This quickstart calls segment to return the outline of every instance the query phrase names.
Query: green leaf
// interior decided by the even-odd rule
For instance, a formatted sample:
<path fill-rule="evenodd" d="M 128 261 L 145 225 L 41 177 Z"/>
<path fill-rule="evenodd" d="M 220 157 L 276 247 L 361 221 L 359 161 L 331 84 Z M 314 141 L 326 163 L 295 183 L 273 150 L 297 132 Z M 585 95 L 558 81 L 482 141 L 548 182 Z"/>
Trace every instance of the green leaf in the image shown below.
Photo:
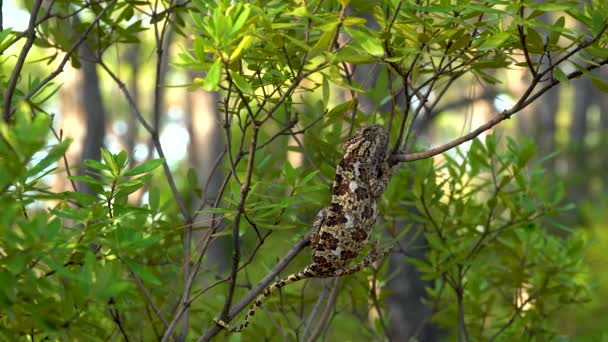
<path fill-rule="evenodd" d="M 81 64 L 80 62 L 77 54 L 72 54 L 70 57 L 70 65 L 75 69 L 79 69 L 81 68 Z"/>
<path fill-rule="evenodd" d="M 72 176 L 68 178 L 70 179 L 79 182 L 88 183 L 86 184 L 100 185 L 102 186 L 107 185 L 101 181 L 94 178 L 90 176 L 86 175 L 82 176 Z"/>
<path fill-rule="evenodd" d="M 256 225 L 260 228 L 262 228 L 272 230 L 284 230 L 293 229 L 297 227 L 296 225 L 292 224 L 269 224 L 256 222 Z"/>
<path fill-rule="evenodd" d="M 606 23 L 606 18 L 605 13 L 602 13 L 598 11 L 592 11 L 592 23 L 593 33 L 596 34 L 600 32 Z"/>
<path fill-rule="evenodd" d="M 283 168 L 283 173 L 285 176 L 286 181 L 288 185 L 294 186 L 295 184 L 295 180 L 298 174 L 296 169 L 291 165 L 289 161 L 285 161 Z"/>
<path fill-rule="evenodd" d="M 565 23 L 565 18 L 564 16 L 560 16 L 555 22 L 551 29 L 549 36 L 548 42 L 549 46 L 552 46 L 557 44 L 560 37 L 562 31 L 563 31 Z"/>
<path fill-rule="evenodd" d="M 325 106 L 329 103 L 329 99 L 330 91 L 329 82 L 327 78 L 327 76 L 323 75 L 322 78 L 322 83 L 323 105 Z"/>
<path fill-rule="evenodd" d="M 485 40 L 477 49 L 482 51 L 487 50 L 497 49 L 501 47 L 511 36 L 511 33 L 507 32 L 499 32 L 490 38 Z"/>
<path fill-rule="evenodd" d="M 362 47 L 365 52 L 372 56 L 379 57 L 384 56 L 384 49 L 379 39 L 355 27 L 346 27 L 345 30 L 352 38 L 354 42 Z"/>
<path fill-rule="evenodd" d="M 253 96 L 254 92 L 251 86 L 246 79 L 239 74 L 239 72 L 234 72 L 236 73 L 231 73 L 232 80 L 237 87 L 237 88 L 243 92 L 243 94 Z"/>
<path fill-rule="evenodd" d="M 160 199 L 160 191 L 157 187 L 153 186 L 149 189 L 148 196 L 148 203 L 150 207 L 150 208 L 153 212 L 157 212 L 159 207 Z"/>
<path fill-rule="evenodd" d="M 330 50 L 330 46 L 332 43 L 335 36 L 335 32 L 338 26 L 337 22 L 329 26 L 326 30 L 321 30 L 324 32 L 319 39 L 312 48 L 310 52 L 310 57 L 313 57 L 324 51 Z"/>
<path fill-rule="evenodd" d="M 467 32 L 466 34 L 464 29 L 458 31 L 458 33 L 454 35 L 451 39 L 452 39 L 452 43 L 448 49 L 446 54 L 451 54 L 465 47 L 469 44 L 470 38 L 470 37 Z"/>
<path fill-rule="evenodd" d="M 308 12 L 308 8 L 305 6 L 299 6 L 289 12 L 285 12 L 284 14 L 287 15 L 291 15 L 297 17 L 301 17 L 312 18 L 312 15 Z"/>
<path fill-rule="evenodd" d="M 123 149 L 122 151 L 115 155 L 115 159 L 118 167 L 119 167 L 119 171 L 122 171 L 128 164 L 128 158 L 126 153 Z"/>
<path fill-rule="evenodd" d="M 557 80 L 562 83 L 566 83 L 570 81 L 569 80 L 566 74 L 560 68 L 556 66 L 553 70 L 553 77 Z"/>
<path fill-rule="evenodd" d="M 41 172 L 61 158 L 62 158 L 72 141 L 71 139 L 65 139 L 58 144 L 52 147 L 46 156 L 39 162 L 27 171 L 26 178 L 34 176 Z"/>
<path fill-rule="evenodd" d="M 255 40 L 253 36 L 249 35 L 245 35 L 241 40 L 236 48 L 232 53 L 230 56 L 230 62 L 232 62 L 238 59 Z M 218 77 L 218 81 L 219 83 L 219 79 Z"/>
<path fill-rule="evenodd" d="M 218 232 L 215 233 L 210 236 L 214 237 L 217 237 L 228 236 L 232 235 L 232 231 L 229 229 L 225 229 L 225 230 Z"/>
<path fill-rule="evenodd" d="M 98 161 L 96 160 L 88 159 L 84 161 L 85 165 L 89 166 L 91 168 L 101 171 L 106 171 L 110 172 L 112 171 L 109 166 Z"/>
<path fill-rule="evenodd" d="M 161 281 L 153 274 L 147 270 L 142 266 L 128 259 L 124 259 L 124 261 L 128 266 L 130 270 L 143 280 L 154 285 L 161 285 Z"/>
<path fill-rule="evenodd" d="M 112 175 L 115 177 L 119 175 L 119 168 L 114 159 L 112 154 L 109 153 L 105 148 L 101 148 L 101 154 L 102 158 L 106 165 L 110 167 Z"/>
<path fill-rule="evenodd" d="M 526 34 L 526 46 L 529 52 L 532 53 L 536 54 L 540 54 L 544 52 L 544 45 L 543 40 L 539 33 L 535 30 L 533 28 L 529 27 Z"/>
<path fill-rule="evenodd" d="M 4 43 L 4 40 L 12 33 L 12 29 L 13 28 L 9 27 L 7 28 L 6 28 L 1 31 L 0 32 L 0 52 L 3 51 L 2 47 L 2 43 Z"/>
<path fill-rule="evenodd" d="M 266 167 L 272 160 L 272 155 L 273 154 L 269 153 L 265 155 L 262 160 L 256 159 L 257 166 L 255 167 L 258 169 L 262 169 Z"/>
<path fill-rule="evenodd" d="M 326 117 L 331 118 L 339 116 L 341 116 L 348 111 L 349 111 L 356 107 L 358 102 L 357 98 L 348 101 L 340 104 L 330 110 L 326 116 Z"/>
<path fill-rule="evenodd" d="M 332 60 L 333 63 L 340 62 L 345 62 L 355 64 L 366 64 L 370 63 L 377 62 L 377 58 L 372 56 L 368 54 L 361 54 L 360 49 L 349 45 L 347 45 L 337 51 L 334 56 Z M 333 79 L 332 82 L 336 82 Z"/>
<path fill-rule="evenodd" d="M 210 92 L 219 90 L 219 84 L 221 77 L 221 71 L 222 67 L 221 60 L 218 56 L 215 61 L 210 68 L 207 73 L 206 77 L 205 77 L 202 85 L 202 89 Z"/>
<path fill-rule="evenodd" d="M 591 77 L 591 80 L 595 87 L 605 93 L 608 93 L 608 82 L 602 78 L 598 77 Z"/>
<path fill-rule="evenodd" d="M 153 159 L 145 162 L 137 166 L 132 169 L 127 171 L 123 176 L 132 176 L 152 171 L 164 163 L 164 159 L 162 158 L 158 158 L 160 159 Z"/>
<path fill-rule="evenodd" d="M 243 26 L 247 20 L 251 11 L 251 7 L 250 6 L 246 4 L 231 28 L 230 35 L 233 35 L 239 31 Z"/>
<path fill-rule="evenodd" d="M 138 178 L 130 180 L 130 181 L 118 184 L 115 189 L 115 196 L 121 196 L 128 195 L 134 192 L 143 187 L 144 184 L 152 178 L 152 174 L 147 174 Z"/>
<path fill-rule="evenodd" d="M 314 178 L 320 171 L 321 170 L 316 170 L 311 172 L 303 178 L 298 182 L 298 186 L 302 186 L 304 185 Z"/>
<path fill-rule="evenodd" d="M 134 13 L 133 6 L 127 5 L 123 11 L 120 14 L 116 20 L 118 21 L 116 22 L 123 21 L 128 21 L 132 18 Z"/>
<path fill-rule="evenodd" d="M 135 240 L 128 243 L 127 246 L 131 248 L 137 248 L 139 249 L 146 248 L 158 243 L 163 238 L 159 235 L 152 235 L 149 237 L 145 238 L 139 237 Z"/>
<path fill-rule="evenodd" d="M 299 189 L 298 190 L 299 193 L 316 192 L 328 190 L 327 185 L 321 184 L 315 184 L 317 185 L 307 186 L 303 187 Z"/>

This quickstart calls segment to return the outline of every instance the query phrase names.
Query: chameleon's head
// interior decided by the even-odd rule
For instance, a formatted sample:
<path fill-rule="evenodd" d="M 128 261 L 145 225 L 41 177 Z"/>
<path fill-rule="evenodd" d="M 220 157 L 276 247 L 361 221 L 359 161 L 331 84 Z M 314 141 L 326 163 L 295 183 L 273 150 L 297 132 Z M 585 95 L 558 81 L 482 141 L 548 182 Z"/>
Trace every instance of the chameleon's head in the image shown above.
<path fill-rule="evenodd" d="M 355 155 L 363 157 L 372 157 L 373 159 L 381 161 L 385 159 L 388 146 L 388 135 L 384 128 L 380 125 L 367 126 L 356 131 L 353 136 L 344 143 L 343 148 L 346 156 L 351 155 Z"/>

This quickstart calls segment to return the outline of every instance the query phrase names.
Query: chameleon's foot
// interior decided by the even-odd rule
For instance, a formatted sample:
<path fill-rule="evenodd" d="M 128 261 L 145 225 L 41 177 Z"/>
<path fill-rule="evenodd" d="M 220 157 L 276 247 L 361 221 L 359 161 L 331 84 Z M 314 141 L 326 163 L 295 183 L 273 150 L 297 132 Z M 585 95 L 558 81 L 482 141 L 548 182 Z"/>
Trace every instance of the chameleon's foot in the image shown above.
<path fill-rule="evenodd" d="M 215 323 L 220 326 L 227 331 L 232 333 L 236 333 L 241 331 L 245 328 L 246 328 L 249 323 L 248 321 L 236 327 L 231 326 L 230 324 L 220 319 L 214 319 Z"/>
<path fill-rule="evenodd" d="M 230 331 L 231 329 L 231 328 L 228 323 L 227 323 L 220 319 L 214 319 L 214 322 L 218 325 L 225 329 Z"/>
<path fill-rule="evenodd" d="M 375 244 L 372 244 L 372 249 L 369 254 L 362 260 L 356 264 L 350 265 L 342 269 L 337 270 L 332 276 L 339 277 L 355 273 L 369 266 L 375 262 L 381 259 L 391 251 L 392 247 L 385 247 L 380 249 L 379 245 Z"/>
<path fill-rule="evenodd" d="M 371 246 L 371 250 L 369 254 L 368 259 L 371 259 L 370 262 L 374 262 L 382 258 L 386 255 L 391 251 L 393 246 L 383 247 L 381 247 L 379 242 L 375 241 Z"/>

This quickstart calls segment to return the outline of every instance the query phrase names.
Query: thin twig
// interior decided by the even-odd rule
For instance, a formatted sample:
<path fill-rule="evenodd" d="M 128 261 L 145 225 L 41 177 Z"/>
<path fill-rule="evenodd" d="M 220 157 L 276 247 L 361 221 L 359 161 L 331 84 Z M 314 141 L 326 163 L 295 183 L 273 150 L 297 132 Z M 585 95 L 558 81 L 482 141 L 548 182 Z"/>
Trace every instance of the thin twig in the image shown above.
<path fill-rule="evenodd" d="M 328 322 L 329 314 L 333 311 L 337 297 L 339 293 L 340 285 L 341 278 L 335 278 L 333 281 L 333 287 L 331 291 L 329 296 L 327 305 L 321 316 L 315 329 L 311 334 L 307 341 L 312 342 L 316 341 L 322 333 L 325 327 Z"/>
<path fill-rule="evenodd" d="M 253 300 L 272 282 L 273 282 L 280 272 L 284 270 L 300 251 L 302 251 L 309 242 L 309 235 L 306 235 L 293 245 L 295 246 L 286 253 L 285 257 L 263 278 L 237 303 L 233 305 L 227 316 L 227 321 L 231 320 L 249 305 L 249 303 Z M 205 334 L 198 339 L 199 342 L 208 341 L 223 329 L 217 325 L 213 325 Z"/>
<path fill-rule="evenodd" d="M 233 263 L 231 273 L 231 279 L 228 292 L 220 317 L 223 321 L 227 317 L 233 298 L 237 277 L 239 261 L 240 261 L 240 241 L 239 237 L 240 227 L 240 219 L 244 213 L 246 200 L 249 194 L 252 176 L 254 169 L 254 165 L 258 135 L 260 127 L 258 123 L 254 123 L 250 146 L 250 154 L 248 158 L 247 168 L 244 182 L 240 190 L 240 197 L 234 221 L 232 236 L 233 242 Z"/>
<path fill-rule="evenodd" d="M 45 4 L 47 11 L 43 17 L 36 22 L 35 26 L 38 27 L 43 23 L 52 18 L 64 19 L 68 19 L 93 6 L 94 5 L 98 5 L 106 1 L 105 0 L 101 0 L 94 2 L 92 1 L 82 5 L 82 6 L 71 13 L 63 15 L 59 14 L 52 14 L 51 11 L 52 6 L 56 0 L 52 0 L 49 6 Z M 26 30 L 15 34 L 9 43 L 4 46 L 4 49 L 0 50 L 0 55 L 10 47 L 22 38 L 28 34 L 27 28 Z M 2 3 L 0 0 L 0 4 Z M 0 11 L 1 14 L 1 8 Z"/>
<path fill-rule="evenodd" d="M 398 153 L 391 156 L 391 164 L 396 164 L 400 162 L 406 162 L 429 158 L 447 151 L 465 142 L 473 139 L 482 133 L 495 126 L 525 108 L 543 94 L 561 82 L 555 79 L 547 85 L 539 90 L 531 96 L 525 96 L 517 103 L 509 109 L 504 111 L 473 131 L 449 142 L 435 148 L 430 149 L 426 151 L 407 154 Z M 608 59 L 605 59 L 596 64 L 590 65 L 584 68 L 587 72 L 598 68 L 608 63 Z M 569 80 L 577 78 L 584 74 L 579 70 L 566 75 Z M 529 90 L 532 90 L 536 84 L 529 86 Z"/>
<path fill-rule="evenodd" d="M 160 157 L 165 159 L 163 163 L 163 169 L 175 200 L 181 213 L 185 220 L 185 224 L 191 224 L 192 218 L 186 207 L 183 199 L 178 190 L 174 179 L 165 157 L 165 155 L 159 140 L 158 132 L 155 131 L 145 119 L 139 110 L 137 105 L 126 87 L 125 83 L 121 81 L 115 73 L 101 60 L 98 63 L 115 82 L 116 82 L 126 98 L 129 104 L 131 109 L 139 121 L 153 138 L 155 147 Z"/>
<path fill-rule="evenodd" d="M 311 311 L 305 325 L 304 326 L 302 339 L 306 339 L 308 333 L 311 329 L 311 327 L 314 322 L 318 312 L 321 306 L 328 294 L 328 288 L 327 283 L 329 282 L 324 282 L 323 289 Z"/>
<path fill-rule="evenodd" d="M 127 270 L 131 276 L 135 281 L 137 286 L 142 292 L 146 298 L 148 302 L 153 309 L 157 316 L 161 321 L 166 328 L 168 323 L 162 313 L 158 307 L 155 303 L 150 293 L 145 286 L 141 280 L 134 272 L 124 261 L 121 257 L 117 255 L 117 257 L 122 264 L 126 266 Z"/>
<path fill-rule="evenodd" d="M 35 31 L 36 18 L 40 9 L 42 4 L 42 0 L 35 0 L 27 29 L 27 39 L 21 51 L 8 83 L 6 90 L 4 94 L 3 115 L 4 121 L 8 122 L 10 118 L 11 101 L 20 75 L 27 56 L 33 44 L 36 37 L 36 29 Z"/>
<path fill-rule="evenodd" d="M 524 28 L 522 24 L 518 24 L 517 27 L 518 33 L 524 54 L 525 60 L 529 70 L 533 78 L 537 78 L 538 75 L 535 69 L 528 50 L 526 42 L 526 35 L 524 31 Z M 524 20 L 524 5 L 522 1 L 519 8 L 519 16 L 523 23 Z"/>
<path fill-rule="evenodd" d="M 66 53 L 60 64 L 56 70 L 50 74 L 35 87 L 31 89 L 29 93 L 23 98 L 26 101 L 30 100 L 36 93 L 50 82 L 60 74 L 72 55 L 86 39 L 93 27 L 95 27 L 101 18 L 118 0 L 112 0 L 92 21 L 80 37 L 72 46 Z M 16 108 L 13 108 L 10 112 L 9 117 L 15 114 Z M 6 106 L 6 100 L 5 103 Z"/>

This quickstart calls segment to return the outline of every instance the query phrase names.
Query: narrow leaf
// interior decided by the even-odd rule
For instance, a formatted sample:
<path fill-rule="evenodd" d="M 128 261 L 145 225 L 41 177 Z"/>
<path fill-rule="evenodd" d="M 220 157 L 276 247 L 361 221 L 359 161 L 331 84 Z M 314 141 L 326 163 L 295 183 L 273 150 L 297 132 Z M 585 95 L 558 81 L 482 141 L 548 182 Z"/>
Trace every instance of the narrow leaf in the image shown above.
<path fill-rule="evenodd" d="M 496 49 L 502 46 L 511 36 L 512 35 L 508 32 L 501 32 L 496 34 L 490 38 L 485 40 L 478 48 L 480 50 L 487 50 Z"/>
<path fill-rule="evenodd" d="M 53 164 L 63 156 L 72 141 L 71 139 L 65 139 L 58 144 L 53 146 L 46 156 L 39 162 L 34 166 L 27 171 L 26 175 L 26 179 L 33 176 L 43 171 L 48 167 Z"/>
<path fill-rule="evenodd" d="M 152 284 L 157 285 L 161 285 L 161 283 L 159 279 L 153 274 L 147 270 L 142 266 L 130 260 L 126 259 L 124 261 L 128 266 L 129 269 L 143 280 Z"/>
<path fill-rule="evenodd" d="M 155 159 L 147 161 L 139 165 L 128 171 L 123 175 L 125 176 L 132 176 L 148 172 L 153 170 L 163 164 L 164 160 L 163 158 L 158 158 L 160 159 Z"/>
<path fill-rule="evenodd" d="M 208 71 L 206 76 L 202 85 L 202 89 L 206 91 L 215 91 L 219 90 L 219 84 L 221 77 L 221 59 L 218 57 Z"/>

